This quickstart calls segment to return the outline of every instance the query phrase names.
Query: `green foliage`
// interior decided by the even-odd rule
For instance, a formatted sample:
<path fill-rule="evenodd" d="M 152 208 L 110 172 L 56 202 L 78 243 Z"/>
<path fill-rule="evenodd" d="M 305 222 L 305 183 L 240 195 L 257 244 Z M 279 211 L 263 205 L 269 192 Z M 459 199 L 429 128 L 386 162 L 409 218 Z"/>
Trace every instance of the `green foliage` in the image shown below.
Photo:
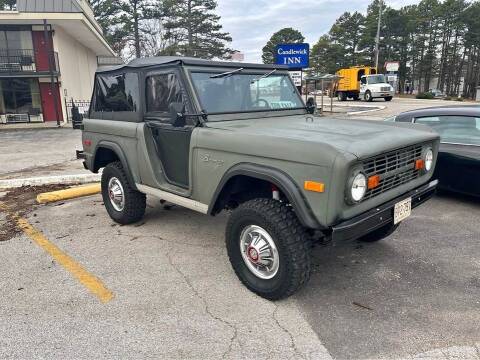
<path fill-rule="evenodd" d="M 228 58 L 232 50 L 226 47 L 226 43 L 231 42 L 229 34 L 221 31 L 220 17 L 214 13 L 218 3 L 213 0 L 89 0 L 97 20 L 104 30 L 105 36 L 115 51 L 120 54 L 124 52 L 128 58 L 133 54 L 135 57 L 165 55 L 179 55 L 194 56 L 206 58 Z"/>
<path fill-rule="evenodd" d="M 126 46 L 127 38 L 127 31 L 122 25 L 122 20 L 121 16 L 122 6 L 118 1 L 112 0 L 89 0 L 91 6 L 93 10 L 96 19 L 104 31 L 104 35 L 108 42 L 117 53 L 120 53 L 122 49 Z"/>
<path fill-rule="evenodd" d="M 0 0 L 0 10 L 16 10 L 16 6 L 17 0 Z"/>
<path fill-rule="evenodd" d="M 383 5 L 382 14 L 379 61 L 379 72 L 383 72 L 383 64 L 387 61 L 397 61 L 401 64 L 398 72 L 400 89 L 404 91 L 407 83 L 422 94 L 428 91 L 434 79 L 438 79 L 437 87 L 443 92 L 456 95 L 462 93 L 469 97 L 474 97 L 476 87 L 480 82 L 480 18 L 480 1 L 454 0 L 420 0 L 419 4 L 406 6 L 397 10 Z M 327 35 L 323 35 L 313 47 L 311 60 L 313 71 L 333 73 L 340 68 L 361 64 L 374 65 L 375 59 L 375 44 L 379 12 L 380 0 L 373 0 L 369 6 L 365 15 L 345 13 L 339 17 Z"/>
<path fill-rule="evenodd" d="M 263 63 L 267 64 L 271 64 L 275 62 L 275 49 L 277 45 L 285 43 L 303 43 L 305 40 L 304 36 L 297 30 L 290 28 L 283 28 L 272 35 L 270 39 L 267 43 L 262 50 L 262 59 Z"/>
<path fill-rule="evenodd" d="M 229 48 L 225 45 L 233 40 L 228 33 L 222 31 L 222 26 L 220 23 L 220 17 L 214 13 L 218 3 L 214 0 L 165 0 L 163 4 L 162 12 L 165 19 L 164 24 L 166 30 L 165 39 L 171 43 L 163 52 L 164 54 L 200 57 L 208 59 L 215 58 L 229 58 L 233 50 Z"/>
<path fill-rule="evenodd" d="M 416 95 L 417 100 L 418 99 L 434 99 L 434 95 L 430 92 L 423 92 Z"/>

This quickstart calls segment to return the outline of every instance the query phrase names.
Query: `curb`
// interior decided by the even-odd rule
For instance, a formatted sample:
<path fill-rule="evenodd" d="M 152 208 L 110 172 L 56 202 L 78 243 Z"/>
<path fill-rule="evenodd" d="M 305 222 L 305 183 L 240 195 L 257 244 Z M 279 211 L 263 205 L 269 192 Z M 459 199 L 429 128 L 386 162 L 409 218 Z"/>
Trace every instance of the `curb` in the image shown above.
<path fill-rule="evenodd" d="M 76 175 L 64 175 L 54 176 L 40 177 L 17 179 L 12 179 L 0 180 L 0 189 L 16 188 L 24 186 L 34 186 L 54 184 L 61 184 L 70 185 L 83 184 L 95 182 L 99 182 L 101 179 L 101 174 L 78 174 Z"/>
<path fill-rule="evenodd" d="M 43 193 L 39 194 L 36 199 L 38 204 L 42 204 L 75 198 L 97 194 L 101 192 L 101 183 L 96 183 L 90 185 L 75 187 L 63 190 L 56 191 Z"/>

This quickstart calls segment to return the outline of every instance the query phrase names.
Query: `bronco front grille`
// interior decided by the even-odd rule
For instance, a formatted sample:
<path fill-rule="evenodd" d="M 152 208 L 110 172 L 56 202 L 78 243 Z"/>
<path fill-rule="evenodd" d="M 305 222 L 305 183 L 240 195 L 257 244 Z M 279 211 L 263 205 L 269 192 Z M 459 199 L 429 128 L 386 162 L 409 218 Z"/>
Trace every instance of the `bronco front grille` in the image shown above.
<path fill-rule="evenodd" d="M 380 179 L 379 186 L 373 189 L 367 190 L 363 200 L 366 200 L 394 188 L 418 178 L 421 174 L 421 170 L 415 170 L 415 160 L 422 158 L 422 145 L 415 145 L 390 152 L 368 159 L 363 162 L 363 167 L 367 178 L 374 175 L 379 175 Z"/>

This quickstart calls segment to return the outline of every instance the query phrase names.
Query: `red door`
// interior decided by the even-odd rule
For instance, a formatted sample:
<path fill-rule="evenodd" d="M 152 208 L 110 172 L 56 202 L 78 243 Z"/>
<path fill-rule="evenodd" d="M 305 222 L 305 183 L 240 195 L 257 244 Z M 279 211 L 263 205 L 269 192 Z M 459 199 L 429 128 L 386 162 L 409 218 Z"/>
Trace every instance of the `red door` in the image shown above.
<path fill-rule="evenodd" d="M 45 40 L 44 31 L 32 31 L 32 36 L 35 55 L 35 62 L 37 71 L 49 71 L 49 55 L 53 50 L 53 43 L 51 35 L 51 32 L 48 32 L 48 42 L 49 42 L 48 46 Z M 51 65 L 54 67 L 54 64 Z"/>
<path fill-rule="evenodd" d="M 40 93 L 42 103 L 42 107 L 43 117 L 44 121 L 57 121 L 57 112 L 58 114 L 59 121 L 63 121 L 63 117 L 60 96 L 58 84 L 54 84 L 53 88 L 54 92 L 52 94 L 52 89 L 50 83 L 39 83 Z M 57 107 L 55 107 L 55 99 L 56 101 Z"/>

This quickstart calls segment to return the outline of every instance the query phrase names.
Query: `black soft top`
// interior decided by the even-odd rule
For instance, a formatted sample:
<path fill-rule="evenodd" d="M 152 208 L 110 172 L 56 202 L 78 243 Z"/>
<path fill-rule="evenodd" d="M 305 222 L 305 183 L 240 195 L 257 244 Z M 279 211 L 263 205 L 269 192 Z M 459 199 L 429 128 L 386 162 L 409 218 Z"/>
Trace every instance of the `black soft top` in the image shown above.
<path fill-rule="evenodd" d="M 124 65 L 100 67 L 97 71 L 97 73 L 102 73 L 114 71 L 131 69 L 148 68 L 157 66 L 177 64 L 180 65 L 191 65 L 200 66 L 241 68 L 262 69 L 271 69 L 288 70 L 288 66 L 269 64 L 261 64 L 237 62 L 208 60 L 190 57 L 170 56 L 161 56 L 159 57 L 152 57 L 135 59 Z"/>

